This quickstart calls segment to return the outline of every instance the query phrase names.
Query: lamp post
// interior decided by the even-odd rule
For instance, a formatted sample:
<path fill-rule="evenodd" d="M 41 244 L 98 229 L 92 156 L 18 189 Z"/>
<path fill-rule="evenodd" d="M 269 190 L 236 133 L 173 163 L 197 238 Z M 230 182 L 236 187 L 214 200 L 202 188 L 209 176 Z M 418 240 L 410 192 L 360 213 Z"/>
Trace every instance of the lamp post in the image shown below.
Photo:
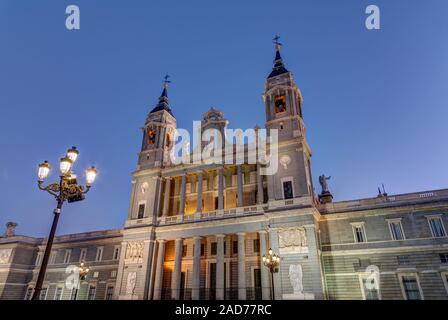
<path fill-rule="evenodd" d="M 86 177 L 86 186 L 78 185 L 76 175 L 73 174 L 72 169 L 74 162 L 78 159 L 79 151 L 74 147 L 73 147 L 68 150 L 66 155 L 60 161 L 59 165 L 60 177 L 59 182 L 52 183 L 46 186 L 42 186 L 44 181 L 50 172 L 52 166 L 46 161 L 38 165 L 38 188 L 49 193 L 56 198 L 57 205 L 54 211 L 54 217 L 48 240 L 36 283 L 33 295 L 32 300 L 39 300 L 48 262 L 62 206 L 65 201 L 69 203 L 84 200 L 84 196 L 90 189 L 95 180 L 98 171 L 93 167 L 88 168 L 85 173 Z"/>
<path fill-rule="evenodd" d="M 73 300 L 77 300 L 78 291 L 80 286 L 81 281 L 85 280 L 86 277 L 89 271 L 89 268 L 85 266 L 85 262 L 81 262 L 78 268 L 79 277 L 79 281 L 76 283 L 74 296 L 73 299 Z"/>
<path fill-rule="evenodd" d="M 272 252 L 274 251 L 270 248 L 268 251 L 268 255 L 263 255 L 262 259 L 263 261 L 264 266 L 268 268 L 271 275 L 271 299 L 274 300 L 274 279 L 273 275 L 278 272 L 278 267 L 280 264 L 280 257 L 276 254 Z"/>

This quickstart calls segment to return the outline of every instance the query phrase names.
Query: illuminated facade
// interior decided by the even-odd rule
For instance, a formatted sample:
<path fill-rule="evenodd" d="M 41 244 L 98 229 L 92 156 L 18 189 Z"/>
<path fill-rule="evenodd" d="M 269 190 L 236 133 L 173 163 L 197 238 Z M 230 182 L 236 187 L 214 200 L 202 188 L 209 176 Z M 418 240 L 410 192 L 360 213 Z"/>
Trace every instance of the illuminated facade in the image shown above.
<path fill-rule="evenodd" d="M 311 150 L 307 143 L 305 126 L 302 114 L 302 96 L 291 73 L 286 69 L 277 43 L 273 70 L 266 80 L 264 96 L 266 116 L 265 129 L 278 129 L 278 169 L 274 175 L 260 175 L 263 163 L 224 164 L 174 164 L 171 151 L 177 123 L 169 103 L 166 84 L 155 108 L 149 113 L 144 126 L 142 147 L 133 177 L 129 212 L 123 229 L 57 237 L 44 288 L 46 299 L 70 299 L 73 293 L 64 287 L 67 266 L 84 260 L 92 269 L 79 290 L 79 299 L 271 299 L 273 290 L 275 299 L 448 299 L 448 240 L 445 227 L 448 219 L 448 189 L 392 196 L 381 194 L 374 198 L 332 203 L 331 193 L 315 194 L 311 171 Z M 32 292 L 45 242 L 41 239 L 19 236 L 10 233 L 0 240 L 0 298 L 5 299 L 22 299 Z M 212 108 L 202 116 L 202 131 L 211 128 L 223 133 L 229 124 L 222 112 Z M 279 268 L 272 278 L 261 258 L 270 248 L 281 257 Z"/>

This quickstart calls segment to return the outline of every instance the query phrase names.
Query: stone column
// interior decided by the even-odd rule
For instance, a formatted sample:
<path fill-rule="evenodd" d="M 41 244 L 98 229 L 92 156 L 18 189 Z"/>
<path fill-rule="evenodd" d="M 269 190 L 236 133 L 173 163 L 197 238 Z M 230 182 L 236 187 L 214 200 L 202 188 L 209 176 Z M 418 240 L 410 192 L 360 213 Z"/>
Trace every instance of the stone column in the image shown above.
<path fill-rule="evenodd" d="M 312 282 L 313 289 L 316 299 L 323 299 L 324 295 L 323 291 L 322 278 L 322 267 L 319 254 L 319 245 L 317 239 L 317 233 L 315 225 L 304 225 L 306 236 L 308 248 L 308 263 L 311 265 L 309 278 L 318 280 Z"/>
<path fill-rule="evenodd" d="M 238 288 L 238 299 L 241 300 L 246 300 L 246 280 L 245 259 L 245 233 L 238 233 Z"/>
<path fill-rule="evenodd" d="M 163 208 L 163 217 L 164 217 L 168 216 L 169 204 L 171 189 L 171 178 L 169 177 L 168 176 L 165 180 L 165 190 Z"/>
<path fill-rule="evenodd" d="M 277 200 L 275 198 L 275 175 L 268 175 L 267 178 L 268 199 L 269 202 Z M 283 189 L 280 191 L 283 192 Z M 281 188 L 283 188 L 282 186 Z"/>
<path fill-rule="evenodd" d="M 216 236 L 217 240 L 217 245 L 216 268 L 216 299 L 219 300 L 223 300 L 224 298 L 224 243 L 225 235 L 220 234 Z"/>
<path fill-rule="evenodd" d="M 263 230 L 258 232 L 259 233 L 260 245 L 260 265 L 261 277 L 262 295 L 262 299 L 265 300 L 269 300 L 271 291 L 270 288 L 271 287 L 270 282 L 270 278 L 269 269 L 263 265 L 262 256 L 268 254 L 267 241 L 267 232 Z"/>
<path fill-rule="evenodd" d="M 223 167 L 222 167 L 218 169 L 218 209 L 220 210 L 224 209 L 224 171 Z"/>
<path fill-rule="evenodd" d="M 201 241 L 202 241 L 201 237 L 194 237 L 194 242 L 193 263 L 193 268 L 192 289 L 192 300 L 199 300 L 200 296 L 200 273 L 201 245 Z"/>
<path fill-rule="evenodd" d="M 202 211 L 202 202 L 203 176 L 202 172 L 199 172 L 197 175 L 197 207 L 196 211 L 197 213 L 201 213 Z"/>
<path fill-rule="evenodd" d="M 279 268 L 279 272 L 275 273 L 274 273 L 273 277 L 274 281 L 274 300 L 281 300 L 282 298 L 281 272 L 282 262 L 281 260 Z M 279 254 L 278 232 L 278 231 L 273 229 L 269 231 L 269 237 L 270 247 L 273 251 L 274 253 Z"/>
<path fill-rule="evenodd" d="M 263 177 L 261 174 L 261 164 L 258 163 L 257 166 L 257 204 L 261 204 L 260 205 L 264 203 L 264 198 L 263 181 Z"/>
<path fill-rule="evenodd" d="M 181 183 L 180 198 L 179 215 L 183 217 L 184 215 L 185 209 L 185 205 L 186 187 L 186 174 L 183 174 L 182 176 Z"/>
<path fill-rule="evenodd" d="M 237 205 L 238 207 L 242 207 L 243 205 L 243 184 L 242 171 L 242 167 L 241 165 L 237 165 L 237 192 L 238 198 Z"/>
<path fill-rule="evenodd" d="M 161 298 L 162 289 L 163 283 L 162 284 L 163 278 L 163 268 L 165 252 L 165 240 L 159 240 L 157 241 L 158 245 L 158 249 L 157 262 L 155 273 L 154 289 L 153 299 L 156 300 L 160 300 Z"/>
<path fill-rule="evenodd" d="M 175 253 L 174 268 L 171 281 L 171 295 L 172 299 L 177 300 L 179 300 L 180 294 L 180 290 L 181 268 L 182 256 L 183 242 L 183 238 L 179 238 L 175 240 Z"/>

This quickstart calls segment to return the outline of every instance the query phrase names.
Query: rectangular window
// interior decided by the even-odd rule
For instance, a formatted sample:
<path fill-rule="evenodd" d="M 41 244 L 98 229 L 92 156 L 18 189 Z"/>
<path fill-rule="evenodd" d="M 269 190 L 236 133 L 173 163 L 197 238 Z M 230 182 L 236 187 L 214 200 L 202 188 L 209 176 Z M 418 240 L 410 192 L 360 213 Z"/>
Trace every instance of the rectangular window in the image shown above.
<path fill-rule="evenodd" d="M 96 291 L 96 286 L 90 286 L 88 292 L 88 300 L 93 300 L 95 299 Z"/>
<path fill-rule="evenodd" d="M 203 244 L 201 244 L 201 256 L 204 256 L 205 254 L 205 245 Z"/>
<path fill-rule="evenodd" d="M 32 287 L 28 287 L 25 295 L 24 300 L 31 300 L 33 294 L 33 290 L 34 291 Z"/>
<path fill-rule="evenodd" d="M 95 261 L 102 261 L 103 253 L 103 251 L 104 247 L 98 247 L 97 249 Z"/>
<path fill-rule="evenodd" d="M 114 260 L 119 260 L 120 247 L 119 246 L 115 246 L 114 250 L 113 259 Z"/>
<path fill-rule="evenodd" d="M 84 262 L 86 261 L 87 249 L 88 248 L 82 248 L 80 253 L 80 257 L 79 262 Z"/>
<path fill-rule="evenodd" d="M 227 253 L 227 248 L 226 241 L 224 241 L 223 246 L 224 251 L 224 255 L 228 254 Z"/>
<path fill-rule="evenodd" d="M 397 258 L 399 266 L 400 265 L 409 265 L 410 263 L 410 261 L 409 256 L 398 256 Z"/>
<path fill-rule="evenodd" d="M 260 243 L 259 239 L 254 239 L 253 242 L 253 252 L 255 253 L 259 253 L 260 251 Z"/>
<path fill-rule="evenodd" d="M 254 283 L 254 287 L 256 288 L 260 288 L 262 287 L 261 282 L 261 270 L 259 268 L 255 268 L 253 269 Z"/>
<path fill-rule="evenodd" d="M 57 253 L 56 251 L 52 251 L 50 255 L 49 264 L 55 264 L 56 262 Z"/>
<path fill-rule="evenodd" d="M 366 242 L 366 238 L 365 234 L 364 223 L 356 223 L 352 225 L 354 237 L 356 243 L 362 243 Z"/>
<path fill-rule="evenodd" d="M 110 278 L 115 278 L 117 274 L 117 271 L 116 270 L 112 270 L 110 276 L 112 277 Z"/>
<path fill-rule="evenodd" d="M 292 199 L 294 197 L 293 194 L 293 190 L 292 181 L 284 181 L 283 184 L 283 191 L 284 199 Z"/>
<path fill-rule="evenodd" d="M 216 255 L 217 253 L 217 244 L 216 242 L 212 242 L 211 245 L 211 255 Z"/>
<path fill-rule="evenodd" d="M 42 288 L 40 294 L 39 300 L 46 300 L 47 296 L 47 294 L 48 288 Z"/>
<path fill-rule="evenodd" d="M 400 220 L 389 220 L 388 223 L 389 225 L 389 229 L 391 234 L 392 240 L 404 240 L 404 234 L 401 222 Z"/>
<path fill-rule="evenodd" d="M 145 208 L 145 204 L 139 204 L 138 211 L 138 217 L 136 218 L 141 219 L 144 217 Z"/>
<path fill-rule="evenodd" d="M 61 300 L 62 297 L 63 287 L 57 287 L 56 290 L 54 300 Z"/>
<path fill-rule="evenodd" d="M 432 236 L 436 238 L 439 237 L 445 237 L 446 235 L 445 229 L 443 223 L 443 222 L 440 216 L 435 216 L 431 217 L 427 217 L 431 230 Z"/>
<path fill-rule="evenodd" d="M 64 262 L 62 263 L 67 264 L 70 262 L 71 254 L 71 250 L 66 250 L 64 256 Z"/>
<path fill-rule="evenodd" d="M 215 210 L 218 210 L 219 204 L 219 202 L 218 197 L 215 197 L 214 202 L 214 206 Z"/>
<path fill-rule="evenodd" d="M 232 247 L 233 250 L 232 251 L 234 255 L 238 254 L 238 241 L 233 241 L 232 245 L 233 249 Z"/>
<path fill-rule="evenodd" d="M 186 257 L 187 255 L 187 245 L 183 245 L 182 250 L 182 257 Z"/>
<path fill-rule="evenodd" d="M 108 286 L 106 290 L 106 295 L 105 300 L 112 300 L 113 296 L 114 288 L 114 286 Z"/>
<path fill-rule="evenodd" d="M 415 276 L 403 276 L 402 279 L 402 283 L 406 299 L 409 300 L 421 300 L 421 295 L 417 279 Z"/>

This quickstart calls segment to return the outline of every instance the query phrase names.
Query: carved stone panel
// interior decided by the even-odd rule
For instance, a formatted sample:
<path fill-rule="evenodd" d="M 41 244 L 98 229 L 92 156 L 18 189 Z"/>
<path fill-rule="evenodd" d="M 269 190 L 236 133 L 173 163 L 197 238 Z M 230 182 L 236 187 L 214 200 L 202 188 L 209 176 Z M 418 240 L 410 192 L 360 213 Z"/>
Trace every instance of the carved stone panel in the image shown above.
<path fill-rule="evenodd" d="M 283 228 L 279 229 L 278 233 L 279 237 L 279 248 L 280 254 L 297 253 L 308 253 L 308 246 L 306 236 L 305 228 L 295 227 L 292 228 Z"/>
<path fill-rule="evenodd" d="M 1 249 L 0 252 L 0 264 L 4 264 L 9 263 L 10 258 L 12 253 L 12 249 Z"/>
<path fill-rule="evenodd" d="M 125 263 L 128 264 L 141 264 L 143 261 L 143 254 L 144 242 L 142 241 L 135 241 L 133 242 L 129 242 L 127 245 L 125 259 Z"/>
<path fill-rule="evenodd" d="M 126 295 L 133 295 L 135 290 L 137 273 L 135 272 L 132 272 L 128 273 L 126 285 Z"/>

